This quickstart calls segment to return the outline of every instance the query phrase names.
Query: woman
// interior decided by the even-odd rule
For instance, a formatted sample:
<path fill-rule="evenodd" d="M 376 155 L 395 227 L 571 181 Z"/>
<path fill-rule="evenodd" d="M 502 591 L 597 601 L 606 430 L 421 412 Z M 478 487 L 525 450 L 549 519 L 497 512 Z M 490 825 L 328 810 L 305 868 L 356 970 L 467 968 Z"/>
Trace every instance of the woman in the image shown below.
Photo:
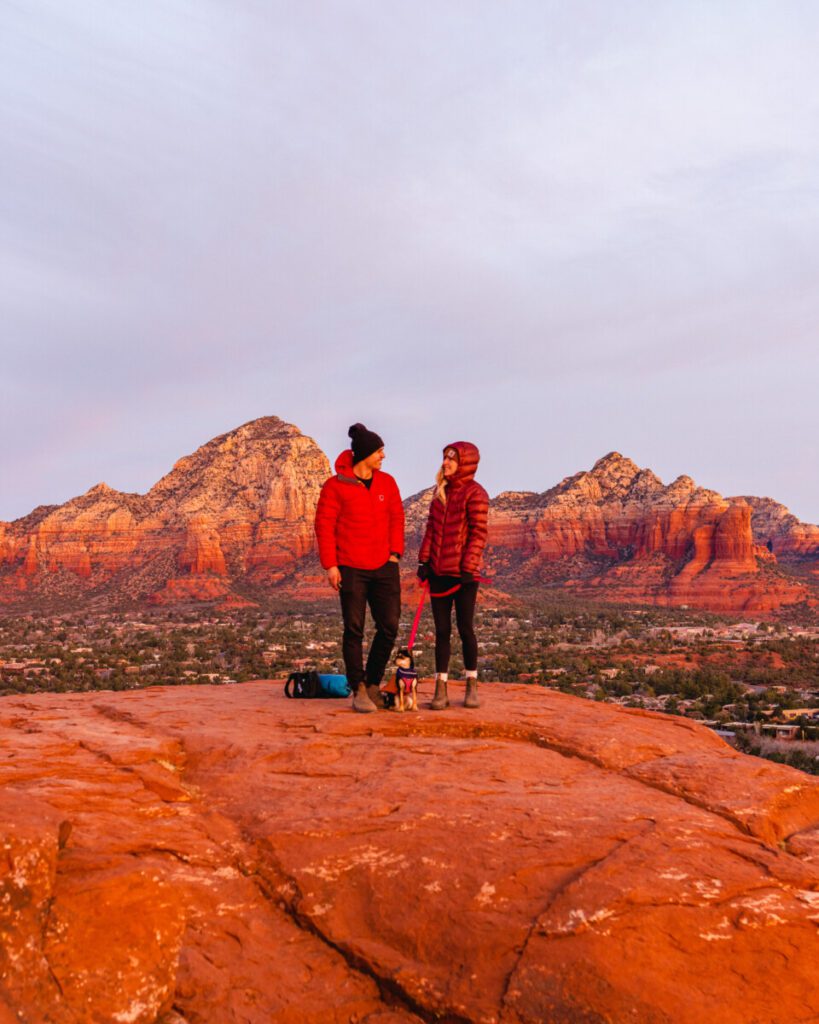
<path fill-rule="evenodd" d="M 419 554 L 418 579 L 429 582 L 435 631 L 436 686 L 431 708 L 438 711 L 449 706 L 447 692 L 448 670 L 451 648 L 452 609 L 454 605 L 458 631 L 462 642 L 466 681 L 465 708 L 479 708 L 477 693 L 477 643 L 473 623 L 480 567 L 487 536 L 488 496 L 483 487 L 473 479 L 481 456 L 476 446 L 468 442 L 456 442 L 444 448 L 444 460 L 436 479 L 436 492 L 431 503 L 427 526 Z"/>

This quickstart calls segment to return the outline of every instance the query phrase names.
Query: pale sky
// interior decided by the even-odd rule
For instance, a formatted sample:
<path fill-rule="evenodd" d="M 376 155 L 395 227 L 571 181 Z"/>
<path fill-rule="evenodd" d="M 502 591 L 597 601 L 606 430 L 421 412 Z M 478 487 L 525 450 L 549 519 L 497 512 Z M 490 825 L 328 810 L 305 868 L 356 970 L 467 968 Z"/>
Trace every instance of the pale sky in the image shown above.
<path fill-rule="evenodd" d="M 15 519 L 39 504 L 62 502 L 102 480 L 125 491 L 146 491 L 182 454 L 257 416 L 275 414 L 301 427 L 334 459 L 356 419 L 383 434 L 390 470 L 407 496 L 432 482 L 444 443 L 473 440 L 484 453 L 479 476 L 489 490 L 543 490 L 615 448 L 669 482 L 683 472 L 723 494 L 774 496 L 807 522 L 819 522 L 819 59 L 819 6 L 811 0 L 619 0 L 274 2 L 270 0 L 0 0 L 0 519 Z"/>

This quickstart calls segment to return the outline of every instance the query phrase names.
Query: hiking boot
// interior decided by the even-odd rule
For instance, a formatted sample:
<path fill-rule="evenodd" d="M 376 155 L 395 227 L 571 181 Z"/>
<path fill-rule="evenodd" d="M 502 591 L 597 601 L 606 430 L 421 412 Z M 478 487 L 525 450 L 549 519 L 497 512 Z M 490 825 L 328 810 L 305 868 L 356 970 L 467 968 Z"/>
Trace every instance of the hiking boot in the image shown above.
<path fill-rule="evenodd" d="M 366 691 L 371 701 L 375 706 L 377 710 L 384 710 L 386 706 L 384 695 L 377 684 L 366 686 Z"/>
<path fill-rule="evenodd" d="M 435 692 L 429 708 L 433 710 L 441 710 L 447 708 L 449 704 L 447 693 L 447 681 L 436 678 Z"/>
<path fill-rule="evenodd" d="M 378 710 L 377 706 L 374 704 L 369 695 L 366 687 L 362 683 L 355 692 L 353 698 L 353 711 L 364 713 L 374 712 Z"/>
<path fill-rule="evenodd" d="M 478 688 L 477 679 L 467 678 L 466 683 L 466 692 L 463 706 L 466 708 L 479 708 L 480 704 L 478 698 L 477 690 Z"/>

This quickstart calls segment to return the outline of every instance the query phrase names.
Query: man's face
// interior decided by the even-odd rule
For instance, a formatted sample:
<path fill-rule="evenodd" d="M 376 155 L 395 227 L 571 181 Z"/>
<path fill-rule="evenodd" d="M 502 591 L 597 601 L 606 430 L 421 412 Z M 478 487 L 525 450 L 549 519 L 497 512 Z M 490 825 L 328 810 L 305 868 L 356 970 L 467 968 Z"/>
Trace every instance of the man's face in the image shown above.
<path fill-rule="evenodd" d="M 384 460 L 385 456 L 384 448 L 380 448 L 375 452 L 362 461 L 362 464 L 372 470 L 379 470 Z"/>

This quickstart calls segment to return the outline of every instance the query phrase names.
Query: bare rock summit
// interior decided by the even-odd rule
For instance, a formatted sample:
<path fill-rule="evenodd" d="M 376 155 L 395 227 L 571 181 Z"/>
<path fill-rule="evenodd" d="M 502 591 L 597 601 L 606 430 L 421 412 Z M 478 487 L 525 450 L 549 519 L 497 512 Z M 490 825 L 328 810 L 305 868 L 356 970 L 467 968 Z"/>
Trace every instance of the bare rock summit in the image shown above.
<path fill-rule="evenodd" d="M 473 1024 L 539 1024 L 543 1021 L 651 1024 L 785 1024 L 819 1019 L 815 956 L 819 910 L 819 781 L 789 768 L 737 754 L 711 731 L 688 720 L 602 705 L 534 687 L 483 684 L 481 710 L 355 716 L 346 701 L 287 701 L 278 682 L 260 682 L 228 687 L 171 687 L 119 693 L 4 698 L 0 720 L 0 1021 L 4 1024 L 297 1024 L 411 1024 L 438 1019 Z M 431 683 L 422 682 L 422 705 L 431 695 Z"/>

